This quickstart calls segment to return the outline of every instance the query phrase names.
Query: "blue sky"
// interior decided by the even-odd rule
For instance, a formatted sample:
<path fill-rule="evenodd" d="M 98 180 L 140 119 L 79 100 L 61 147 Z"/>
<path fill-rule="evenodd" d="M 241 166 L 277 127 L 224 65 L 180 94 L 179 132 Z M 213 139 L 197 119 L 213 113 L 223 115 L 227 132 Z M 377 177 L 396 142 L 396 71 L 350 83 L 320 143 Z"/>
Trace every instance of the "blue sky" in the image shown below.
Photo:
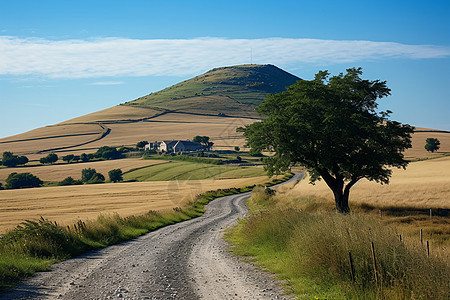
<path fill-rule="evenodd" d="M 386 80 L 393 95 L 380 101 L 381 108 L 393 110 L 392 118 L 416 126 L 450 130 L 450 78 L 450 1 L 444 1 L 203 1 L 46 1 L 0 0 L 0 138 L 58 122 L 125 102 L 169 86 L 215 67 L 247 63 L 274 64 L 304 79 L 312 79 L 317 71 L 326 69 L 335 74 L 353 66 L 363 66 L 364 78 Z"/>

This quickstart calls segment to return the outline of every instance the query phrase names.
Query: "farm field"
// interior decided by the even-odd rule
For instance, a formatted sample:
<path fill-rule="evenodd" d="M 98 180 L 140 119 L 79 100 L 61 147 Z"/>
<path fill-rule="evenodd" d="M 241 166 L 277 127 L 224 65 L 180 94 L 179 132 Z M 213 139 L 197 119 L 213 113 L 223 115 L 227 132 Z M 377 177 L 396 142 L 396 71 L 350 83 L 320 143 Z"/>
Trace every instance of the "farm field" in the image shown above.
<path fill-rule="evenodd" d="M 63 163 L 55 165 L 40 165 L 11 168 L 0 168 L 0 181 L 5 181 L 9 174 L 13 172 L 23 173 L 25 172 L 29 172 L 38 177 L 44 181 L 60 181 L 69 176 L 75 179 L 81 179 L 81 170 L 87 168 L 94 168 L 97 172 L 102 173 L 106 178 L 109 171 L 113 169 L 120 169 L 124 172 L 137 168 L 164 163 L 166 161 L 160 160 L 144 160 L 137 158 L 127 158 L 129 159 L 110 160 L 79 163 L 70 163 L 72 164 Z"/>
<path fill-rule="evenodd" d="M 256 177 L 265 175 L 262 167 L 245 167 L 218 165 L 180 161 L 171 161 L 168 163 L 158 164 L 132 171 L 123 175 L 126 182 L 131 180 L 144 181 L 156 181 L 179 180 L 197 180 L 213 178 L 216 179 L 222 179 L 248 177 Z"/>
<path fill-rule="evenodd" d="M 126 216 L 145 213 L 150 210 L 159 210 L 172 209 L 192 200 L 200 193 L 221 188 L 240 187 L 267 182 L 268 176 L 233 179 L 184 180 L 176 181 L 132 182 L 124 183 L 72 186 L 36 188 L 32 189 L 6 190 L 0 191 L 0 233 L 14 227 L 27 219 L 37 219 L 41 216 L 65 225 L 71 224 L 79 220 L 94 219 L 100 214 L 108 214 L 117 213 L 122 216 Z"/>
<path fill-rule="evenodd" d="M 244 143 L 243 135 L 236 132 L 236 128 L 252 123 L 255 119 L 208 116 L 178 113 L 169 113 L 145 121 L 133 122 L 111 122 L 102 125 L 105 129 L 96 124 L 81 124 L 75 123 L 50 126 L 41 128 L 17 136 L 0 139 L 0 153 L 10 151 L 16 154 L 27 155 L 28 159 L 36 160 L 46 155 L 37 153 L 44 150 L 65 147 L 62 149 L 53 151 L 59 155 L 90 153 L 94 152 L 99 148 L 106 145 L 111 146 L 134 145 L 141 140 L 154 141 L 177 139 L 191 139 L 197 135 L 208 135 L 214 143 L 214 150 L 231 150 L 236 146 L 242 147 Z M 107 133 L 102 137 L 106 129 Z"/>
<path fill-rule="evenodd" d="M 410 163 L 406 169 L 394 169 L 392 177 L 389 185 L 383 185 L 365 180 L 361 180 L 351 189 L 350 196 L 350 207 L 353 204 L 367 204 L 381 208 L 387 208 L 391 207 L 424 209 L 435 208 L 450 208 L 450 157 L 443 157 L 434 159 L 414 162 Z M 289 195 L 293 197 L 313 197 L 326 199 L 334 203 L 334 199 L 331 191 L 322 180 L 313 185 L 308 184 L 308 180 L 302 180 L 299 184 L 290 191 Z"/>

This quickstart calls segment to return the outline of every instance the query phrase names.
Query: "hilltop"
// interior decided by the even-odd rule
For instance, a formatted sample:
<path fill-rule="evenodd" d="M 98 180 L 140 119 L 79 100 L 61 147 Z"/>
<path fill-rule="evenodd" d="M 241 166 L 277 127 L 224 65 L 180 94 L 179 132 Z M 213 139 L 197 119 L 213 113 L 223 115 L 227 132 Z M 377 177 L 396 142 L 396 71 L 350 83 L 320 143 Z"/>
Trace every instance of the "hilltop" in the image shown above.
<path fill-rule="evenodd" d="M 236 133 L 236 128 L 254 122 L 258 116 L 254 108 L 264 100 L 268 93 L 277 93 L 296 82 L 299 78 L 272 65 L 241 65 L 216 68 L 196 77 L 179 83 L 155 93 L 103 110 L 72 119 L 61 123 L 37 129 L 18 135 L 0 139 L 0 152 L 8 151 L 37 158 L 48 152 L 77 153 L 94 151 L 104 145 L 116 146 L 133 145 L 141 140 L 188 139 L 196 135 L 208 135 L 214 141 L 216 149 L 231 149 L 244 143 L 242 135 Z"/>
<path fill-rule="evenodd" d="M 285 90 L 289 86 L 296 82 L 299 78 L 272 65 L 241 65 L 235 66 L 216 68 L 194 78 L 181 82 L 163 90 L 148 95 L 129 102 L 124 105 L 135 106 L 157 109 L 171 110 L 195 113 L 212 114 L 222 114 L 234 116 L 255 116 L 255 107 L 263 101 L 268 93 L 278 93 Z"/>

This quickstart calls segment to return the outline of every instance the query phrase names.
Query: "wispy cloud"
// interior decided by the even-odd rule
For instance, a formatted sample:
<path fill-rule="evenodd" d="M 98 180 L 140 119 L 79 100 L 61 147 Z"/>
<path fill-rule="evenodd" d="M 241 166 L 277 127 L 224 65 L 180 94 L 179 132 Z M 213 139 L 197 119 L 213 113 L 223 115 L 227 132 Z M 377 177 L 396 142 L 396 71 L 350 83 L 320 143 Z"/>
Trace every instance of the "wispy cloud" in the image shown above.
<path fill-rule="evenodd" d="M 88 84 L 91 85 L 98 85 L 102 86 L 107 85 L 121 85 L 125 83 L 122 81 L 101 81 L 99 82 L 95 82 Z"/>
<path fill-rule="evenodd" d="M 427 45 L 411 45 L 389 42 L 324 40 L 314 39 L 298 39 L 276 38 L 252 39 L 201 38 L 191 39 L 140 39 L 106 38 L 83 40 L 65 40 L 57 41 L 41 39 L 25 39 L 7 36 L 0 36 L 0 75 L 39 75 L 51 78 L 86 78 L 112 76 L 187 75 L 201 72 L 213 67 L 246 63 L 250 63 L 250 49 L 253 49 L 253 62 L 263 64 L 268 63 L 286 67 L 301 63 L 326 64 L 347 63 L 398 58 L 407 59 L 420 59 L 441 58 L 450 56 L 450 47 Z"/>

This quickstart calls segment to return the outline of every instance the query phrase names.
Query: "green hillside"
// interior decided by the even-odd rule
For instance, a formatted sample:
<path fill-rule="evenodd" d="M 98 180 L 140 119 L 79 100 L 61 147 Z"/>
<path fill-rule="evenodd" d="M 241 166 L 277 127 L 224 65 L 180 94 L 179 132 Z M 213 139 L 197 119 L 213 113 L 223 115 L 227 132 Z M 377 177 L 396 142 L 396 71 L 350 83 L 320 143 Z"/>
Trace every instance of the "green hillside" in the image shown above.
<path fill-rule="evenodd" d="M 268 93 L 277 93 L 296 82 L 299 78 L 272 65 L 241 65 L 228 67 L 216 68 L 194 78 L 181 82 L 163 90 L 148 95 L 129 102 L 123 105 L 196 113 L 211 114 L 222 114 L 234 116 L 251 116 L 255 115 L 255 106 L 262 102 Z"/>

